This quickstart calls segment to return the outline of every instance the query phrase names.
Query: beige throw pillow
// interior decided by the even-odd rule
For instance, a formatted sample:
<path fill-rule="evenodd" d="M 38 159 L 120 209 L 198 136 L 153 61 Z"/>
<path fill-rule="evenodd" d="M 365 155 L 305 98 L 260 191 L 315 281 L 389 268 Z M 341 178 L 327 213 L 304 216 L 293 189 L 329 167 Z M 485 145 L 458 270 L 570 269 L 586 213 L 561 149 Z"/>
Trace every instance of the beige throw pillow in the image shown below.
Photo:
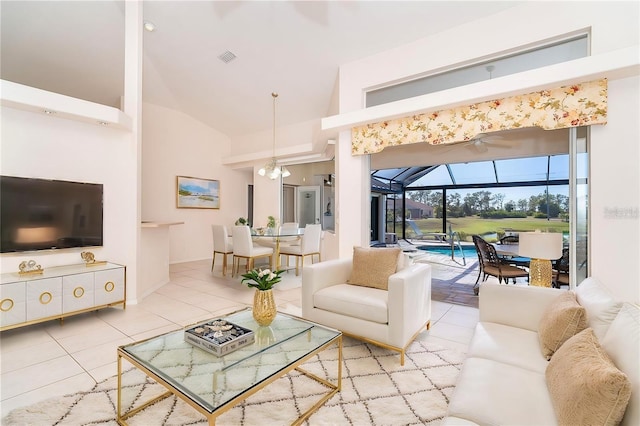
<path fill-rule="evenodd" d="M 543 354 L 548 360 L 561 346 L 566 341 L 574 335 L 583 330 L 587 327 L 586 311 L 583 307 L 579 305 L 576 299 L 575 293 L 571 291 L 566 291 L 559 295 L 547 308 L 543 314 L 538 326 L 538 335 Z"/>
<path fill-rule="evenodd" d="M 587 328 L 565 342 L 552 357 L 546 369 L 546 378 L 547 384 L 559 425 L 579 425 L 583 426 L 596 425 L 603 426 L 620 424 L 631 395 L 631 384 L 627 376 L 616 367 L 600 345 L 593 329 Z"/>
<path fill-rule="evenodd" d="M 354 247 L 352 274 L 347 282 L 350 284 L 388 290 L 388 280 L 389 276 L 396 272 L 396 268 L 398 263 L 398 258 L 401 252 L 401 248 L 370 248 Z"/>

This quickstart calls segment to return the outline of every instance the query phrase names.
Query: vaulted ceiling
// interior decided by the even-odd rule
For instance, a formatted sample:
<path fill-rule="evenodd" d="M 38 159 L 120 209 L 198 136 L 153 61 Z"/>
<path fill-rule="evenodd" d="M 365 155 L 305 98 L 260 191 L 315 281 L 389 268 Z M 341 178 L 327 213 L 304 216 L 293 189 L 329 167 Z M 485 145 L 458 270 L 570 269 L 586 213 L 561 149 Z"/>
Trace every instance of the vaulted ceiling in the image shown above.
<path fill-rule="evenodd" d="M 155 24 L 156 31 L 144 33 L 143 100 L 183 112 L 232 137 L 269 129 L 272 124 L 271 92 L 278 92 L 278 124 L 285 125 L 316 119 L 337 113 L 336 92 L 339 65 L 405 44 L 441 31 L 515 6 L 518 2 L 490 1 L 144 1 L 144 19 Z M 119 108 L 123 89 L 124 1 L 10 1 L 2 0 L 1 5 L 1 78 L 7 80 Z M 228 51 L 237 57 L 227 64 L 221 61 L 218 56 Z"/>

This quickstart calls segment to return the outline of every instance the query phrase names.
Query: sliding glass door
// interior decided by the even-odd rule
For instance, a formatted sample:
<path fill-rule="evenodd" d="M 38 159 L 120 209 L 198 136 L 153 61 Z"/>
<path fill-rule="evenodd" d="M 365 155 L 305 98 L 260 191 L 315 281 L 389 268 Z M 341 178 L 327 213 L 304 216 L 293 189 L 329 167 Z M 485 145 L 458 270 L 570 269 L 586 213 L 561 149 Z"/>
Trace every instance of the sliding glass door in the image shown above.
<path fill-rule="evenodd" d="M 570 231 L 570 287 L 573 288 L 589 275 L 588 255 L 589 251 L 589 179 L 589 128 L 576 128 L 570 130 Z"/>

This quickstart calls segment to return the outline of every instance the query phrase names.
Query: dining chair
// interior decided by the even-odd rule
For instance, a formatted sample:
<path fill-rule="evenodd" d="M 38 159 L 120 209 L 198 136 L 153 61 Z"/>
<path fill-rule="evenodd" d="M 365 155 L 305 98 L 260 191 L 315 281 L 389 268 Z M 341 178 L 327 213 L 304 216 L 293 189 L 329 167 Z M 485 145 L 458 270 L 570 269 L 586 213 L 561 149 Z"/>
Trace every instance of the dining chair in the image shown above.
<path fill-rule="evenodd" d="M 562 253 L 562 257 L 558 259 L 553 261 L 553 278 L 552 287 L 559 288 L 563 285 L 570 286 L 570 273 L 569 252 L 569 248 L 563 248 Z"/>
<path fill-rule="evenodd" d="M 528 277 L 530 273 L 526 270 L 506 263 L 500 259 L 496 252 L 495 247 L 488 243 L 481 237 L 473 234 L 472 238 L 477 252 L 480 267 L 478 277 L 474 286 L 474 294 L 479 295 L 479 284 L 480 276 L 483 275 L 483 283 L 489 275 L 497 277 L 499 282 L 502 283 L 503 278 L 506 284 L 510 278 L 515 282 L 517 277 Z"/>
<path fill-rule="evenodd" d="M 296 235 L 297 236 L 287 236 L 287 234 L 296 234 L 299 229 L 299 222 L 285 222 L 280 226 L 279 231 L 280 236 L 281 234 L 280 241 L 281 245 L 287 244 L 292 245 L 298 245 L 300 242 L 300 236 Z"/>
<path fill-rule="evenodd" d="M 295 235 L 299 229 L 297 222 L 286 222 L 278 227 L 277 235 L 270 236 L 268 235 L 257 239 L 256 244 L 266 247 L 272 247 L 275 251 L 277 247 L 287 244 L 295 245 L 300 243 L 300 235 Z"/>
<path fill-rule="evenodd" d="M 296 231 L 299 227 L 299 223 L 297 222 L 284 222 L 280 227 L 280 232 L 283 233 L 290 230 Z"/>
<path fill-rule="evenodd" d="M 288 265 L 289 256 L 296 256 L 296 276 L 299 275 L 300 261 L 304 268 L 304 256 L 311 256 L 312 264 L 316 254 L 318 257 L 318 262 L 321 262 L 320 243 L 321 243 L 322 229 L 321 224 L 310 224 L 306 226 L 299 245 L 284 245 L 280 247 L 280 255 L 286 256 L 286 264 Z"/>
<path fill-rule="evenodd" d="M 240 259 L 246 259 L 246 267 L 247 271 L 254 268 L 254 260 L 258 258 L 269 257 L 269 266 L 273 265 L 273 259 L 274 249 L 270 247 L 257 246 L 253 244 L 251 232 L 249 226 L 234 226 L 232 230 L 233 248 L 233 255 L 232 276 L 235 276 L 238 272 Z"/>
<path fill-rule="evenodd" d="M 519 236 L 517 235 L 506 235 L 499 239 L 498 245 L 499 244 L 503 244 L 507 245 L 512 244 L 519 244 Z"/>
<path fill-rule="evenodd" d="M 212 225 L 213 241 L 213 257 L 212 261 L 211 270 L 212 272 L 214 268 L 216 254 L 220 254 L 223 255 L 223 267 L 222 271 L 223 276 L 226 276 L 227 262 L 227 256 L 233 253 L 233 244 L 228 235 L 227 227 L 223 225 Z"/>

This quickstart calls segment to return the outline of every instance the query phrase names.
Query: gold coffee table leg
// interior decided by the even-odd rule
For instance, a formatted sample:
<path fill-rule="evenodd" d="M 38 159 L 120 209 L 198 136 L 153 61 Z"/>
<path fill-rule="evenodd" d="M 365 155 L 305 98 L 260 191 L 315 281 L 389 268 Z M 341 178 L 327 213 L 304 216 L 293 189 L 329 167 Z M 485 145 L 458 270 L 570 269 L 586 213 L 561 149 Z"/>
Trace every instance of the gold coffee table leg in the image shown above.
<path fill-rule="evenodd" d="M 336 342 L 338 346 L 338 363 L 337 384 L 334 384 L 311 373 L 297 366 L 295 369 L 306 376 L 313 379 L 322 384 L 330 389 L 330 392 L 326 394 L 296 420 L 291 425 L 300 425 L 326 402 L 341 390 L 342 362 L 342 336 L 339 336 Z"/>
<path fill-rule="evenodd" d="M 117 415 L 116 420 L 119 425 L 127 426 L 126 418 L 127 419 L 132 416 L 163 399 L 164 399 L 172 395 L 172 391 L 167 391 L 137 407 L 125 413 L 122 412 L 122 363 L 122 357 L 119 351 L 118 353 L 117 368 Z"/>

